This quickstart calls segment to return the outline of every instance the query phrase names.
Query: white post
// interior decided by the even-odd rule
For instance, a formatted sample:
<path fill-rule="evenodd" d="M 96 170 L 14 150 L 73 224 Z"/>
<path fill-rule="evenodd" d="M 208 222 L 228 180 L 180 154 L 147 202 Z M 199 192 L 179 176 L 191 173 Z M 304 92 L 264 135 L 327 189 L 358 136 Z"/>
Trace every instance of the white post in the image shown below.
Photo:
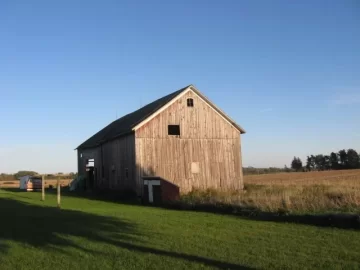
<path fill-rule="evenodd" d="M 45 201 L 45 177 L 46 176 L 42 175 L 42 201 Z"/>
<path fill-rule="evenodd" d="M 58 208 L 61 208 L 61 196 L 60 192 L 61 188 L 60 184 L 60 180 L 58 177 L 57 182 L 57 202 Z"/>

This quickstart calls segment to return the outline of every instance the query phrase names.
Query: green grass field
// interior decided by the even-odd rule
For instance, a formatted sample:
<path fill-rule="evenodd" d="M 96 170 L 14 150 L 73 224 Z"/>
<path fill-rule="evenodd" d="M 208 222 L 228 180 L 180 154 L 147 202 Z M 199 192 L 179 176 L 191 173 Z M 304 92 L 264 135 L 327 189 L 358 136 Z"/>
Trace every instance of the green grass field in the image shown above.
<path fill-rule="evenodd" d="M 0 190 L 0 269 L 167 269 L 210 268 L 233 269 L 360 269 L 360 232 L 356 231 L 331 228 L 323 228 L 307 225 L 279 223 L 249 220 L 245 218 L 195 212 L 178 211 L 108 202 L 63 196 L 61 210 L 56 208 L 56 197 L 52 194 L 47 194 L 45 203 L 40 201 L 41 193 L 15 192 Z"/>

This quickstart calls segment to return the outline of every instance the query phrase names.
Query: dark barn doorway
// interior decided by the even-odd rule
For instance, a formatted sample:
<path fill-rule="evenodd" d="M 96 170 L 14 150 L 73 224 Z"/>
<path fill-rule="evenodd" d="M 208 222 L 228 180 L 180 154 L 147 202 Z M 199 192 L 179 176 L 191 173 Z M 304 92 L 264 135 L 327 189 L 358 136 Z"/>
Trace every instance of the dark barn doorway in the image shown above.
<path fill-rule="evenodd" d="M 96 174 L 95 162 L 94 159 L 88 159 L 86 163 L 86 179 L 84 187 L 85 190 L 93 190 L 95 186 Z"/>

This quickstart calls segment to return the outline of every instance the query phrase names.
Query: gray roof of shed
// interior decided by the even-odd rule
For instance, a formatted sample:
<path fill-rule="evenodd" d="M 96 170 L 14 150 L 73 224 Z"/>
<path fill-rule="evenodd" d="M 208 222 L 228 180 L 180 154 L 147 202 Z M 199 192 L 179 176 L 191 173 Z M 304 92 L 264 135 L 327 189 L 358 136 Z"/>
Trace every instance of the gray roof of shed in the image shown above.
<path fill-rule="evenodd" d="M 129 133 L 131 133 L 133 128 L 147 118 L 164 106 L 192 85 L 187 86 L 153 102 L 139 109 L 116 120 L 111 123 L 102 129 L 80 145 L 75 149 L 79 149 L 90 148 L 95 147 L 105 142 Z M 207 102 L 219 113 L 224 117 L 238 129 L 241 133 L 245 133 L 245 130 L 243 129 L 232 120 L 223 112 L 197 90 L 193 86 L 192 89 L 194 91 Z"/>

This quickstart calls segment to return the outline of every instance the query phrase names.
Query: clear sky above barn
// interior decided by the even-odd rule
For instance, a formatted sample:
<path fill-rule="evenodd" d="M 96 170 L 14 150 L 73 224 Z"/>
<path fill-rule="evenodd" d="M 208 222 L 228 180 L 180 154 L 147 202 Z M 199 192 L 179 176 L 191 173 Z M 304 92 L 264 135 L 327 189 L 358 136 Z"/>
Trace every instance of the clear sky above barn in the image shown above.
<path fill-rule="evenodd" d="M 110 122 L 182 87 L 192 84 L 248 132 L 242 136 L 243 166 L 267 167 L 288 165 L 294 155 L 304 158 L 309 154 L 330 152 L 345 148 L 360 150 L 360 6 L 357 1 L 273 1 L 269 2 L 239 1 L 40 1 L 1 1 L 0 6 L 0 79 L 1 102 L 0 111 L 0 172 L 14 172 L 25 168 L 41 172 L 76 171 L 76 147 Z"/>

